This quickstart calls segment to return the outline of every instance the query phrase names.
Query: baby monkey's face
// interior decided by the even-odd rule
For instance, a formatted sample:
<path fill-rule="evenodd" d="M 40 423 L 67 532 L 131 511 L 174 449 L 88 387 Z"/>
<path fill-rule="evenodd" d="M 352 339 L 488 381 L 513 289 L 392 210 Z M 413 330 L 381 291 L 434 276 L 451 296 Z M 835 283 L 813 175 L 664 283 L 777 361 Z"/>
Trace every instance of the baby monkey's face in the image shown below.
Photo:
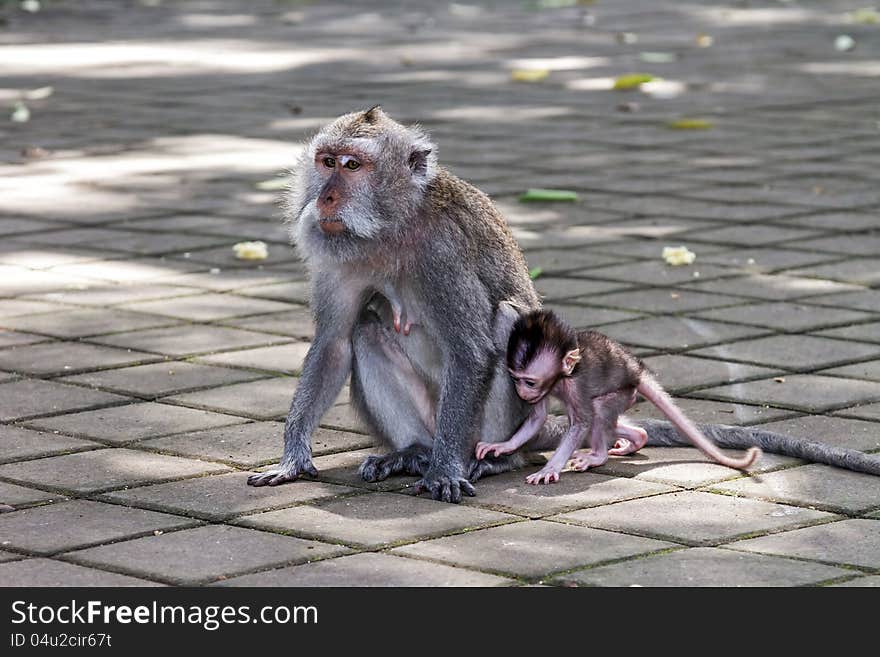
<path fill-rule="evenodd" d="M 540 350 L 534 358 L 521 369 L 508 369 L 509 373 L 514 383 L 518 396 L 525 401 L 532 404 L 538 403 L 550 392 L 562 373 L 562 362 L 555 350 Z"/>

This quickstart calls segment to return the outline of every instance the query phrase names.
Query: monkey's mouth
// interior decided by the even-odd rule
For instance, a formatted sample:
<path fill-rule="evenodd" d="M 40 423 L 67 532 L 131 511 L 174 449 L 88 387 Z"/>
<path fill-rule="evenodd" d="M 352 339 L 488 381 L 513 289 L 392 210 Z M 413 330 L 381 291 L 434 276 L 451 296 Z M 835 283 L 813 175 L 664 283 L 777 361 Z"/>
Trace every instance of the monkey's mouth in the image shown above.
<path fill-rule="evenodd" d="M 333 219 L 319 219 L 318 225 L 322 232 L 329 235 L 338 235 L 344 231 L 344 225 L 341 220 Z"/>

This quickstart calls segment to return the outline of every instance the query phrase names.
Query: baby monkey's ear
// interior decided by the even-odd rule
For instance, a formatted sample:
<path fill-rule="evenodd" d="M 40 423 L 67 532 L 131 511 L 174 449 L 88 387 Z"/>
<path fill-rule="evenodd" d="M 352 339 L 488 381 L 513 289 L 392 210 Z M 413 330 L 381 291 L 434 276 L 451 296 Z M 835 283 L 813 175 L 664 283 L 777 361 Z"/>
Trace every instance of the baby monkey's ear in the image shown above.
<path fill-rule="evenodd" d="M 562 370 L 565 376 L 570 376 L 574 368 L 581 359 L 580 349 L 574 349 L 565 354 L 562 361 Z"/>

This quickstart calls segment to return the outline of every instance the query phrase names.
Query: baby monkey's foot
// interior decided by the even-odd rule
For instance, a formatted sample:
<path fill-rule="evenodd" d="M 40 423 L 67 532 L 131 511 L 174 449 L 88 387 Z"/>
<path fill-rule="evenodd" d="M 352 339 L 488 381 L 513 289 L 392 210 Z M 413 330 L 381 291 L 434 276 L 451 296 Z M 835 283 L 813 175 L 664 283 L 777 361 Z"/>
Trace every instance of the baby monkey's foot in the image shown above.
<path fill-rule="evenodd" d="M 642 448 L 647 443 L 647 433 L 644 428 L 620 424 L 616 430 L 617 440 L 609 451 L 609 455 L 621 456 L 633 453 Z"/>
<path fill-rule="evenodd" d="M 536 473 L 533 474 L 526 477 L 527 483 L 534 485 L 555 483 L 559 481 L 560 477 L 560 473 L 559 470 L 553 469 L 549 469 L 545 467 L 545 468 Z"/>
<path fill-rule="evenodd" d="M 582 450 L 574 453 L 572 460 L 572 467 L 578 471 L 585 471 L 591 467 L 595 467 L 604 464 L 607 460 L 607 454 L 599 454 L 586 450 Z"/>

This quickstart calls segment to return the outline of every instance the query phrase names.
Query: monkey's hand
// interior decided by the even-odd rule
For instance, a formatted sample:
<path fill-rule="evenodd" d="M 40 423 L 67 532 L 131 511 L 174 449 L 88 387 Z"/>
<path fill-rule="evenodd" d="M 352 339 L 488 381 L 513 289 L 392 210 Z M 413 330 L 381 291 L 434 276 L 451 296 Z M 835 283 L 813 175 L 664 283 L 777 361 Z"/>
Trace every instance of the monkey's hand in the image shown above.
<path fill-rule="evenodd" d="M 421 479 L 414 484 L 417 495 L 428 490 L 434 500 L 441 500 L 445 502 L 460 503 L 462 492 L 469 496 L 476 496 L 475 487 L 463 476 L 449 474 L 432 467 Z"/>
<path fill-rule="evenodd" d="M 261 473 L 250 475 L 247 480 L 248 485 L 257 487 L 266 486 L 275 486 L 294 481 L 304 474 L 315 476 L 319 473 L 314 466 L 309 456 L 304 456 L 294 461 L 284 461 L 277 467 Z"/>
<path fill-rule="evenodd" d="M 546 465 L 543 469 L 526 477 L 527 483 L 534 485 L 556 483 L 560 480 L 560 472 L 554 468 L 548 468 Z"/>
<path fill-rule="evenodd" d="M 477 442 L 475 453 L 477 459 L 482 460 L 491 453 L 496 457 L 516 451 L 510 448 L 507 442 L 498 443 L 484 442 Z"/>

